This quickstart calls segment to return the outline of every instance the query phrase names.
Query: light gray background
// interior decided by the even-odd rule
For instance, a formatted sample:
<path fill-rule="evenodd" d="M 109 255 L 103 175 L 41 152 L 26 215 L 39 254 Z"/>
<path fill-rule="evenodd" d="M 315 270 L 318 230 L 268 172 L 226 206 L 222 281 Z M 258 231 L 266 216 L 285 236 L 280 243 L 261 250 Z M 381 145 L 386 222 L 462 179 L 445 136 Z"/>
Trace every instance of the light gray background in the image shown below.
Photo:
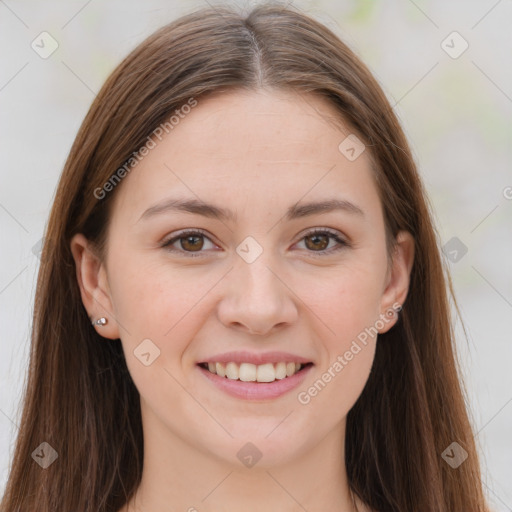
<path fill-rule="evenodd" d="M 456 326 L 458 344 L 478 446 L 481 450 L 484 480 L 489 499 L 497 511 L 512 511 L 512 381 L 509 324 L 512 317 L 512 233 L 511 113 L 512 109 L 512 0 L 451 1 L 433 0 L 358 1 L 295 1 L 295 5 L 328 25 L 354 49 L 378 78 L 402 122 L 411 143 L 435 213 L 441 244 L 456 236 L 468 251 L 457 263 L 447 259 L 469 338 L 465 339 L 460 320 Z M 33 296 L 39 260 L 33 248 L 41 239 L 59 175 L 77 130 L 96 93 L 119 60 L 158 27 L 206 2 L 151 0 L 141 2 L 118 0 L 26 1 L 0 0 L 0 106 L 1 110 L 0 221 L 0 324 L 2 356 L 0 360 L 0 492 L 3 492 L 19 417 L 19 403 L 27 362 Z M 44 60 L 30 46 L 46 30 L 60 45 L 53 54 Z M 456 30 L 470 47 L 456 59 L 444 52 L 442 42 L 458 54 L 464 42 L 449 35 Z"/>

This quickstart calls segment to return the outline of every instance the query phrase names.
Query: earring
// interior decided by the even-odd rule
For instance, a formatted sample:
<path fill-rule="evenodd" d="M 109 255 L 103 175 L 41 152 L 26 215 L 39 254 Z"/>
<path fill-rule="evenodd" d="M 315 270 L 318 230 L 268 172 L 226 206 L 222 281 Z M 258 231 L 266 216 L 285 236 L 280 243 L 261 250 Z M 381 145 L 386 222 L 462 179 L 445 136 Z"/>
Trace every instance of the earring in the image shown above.
<path fill-rule="evenodd" d="M 106 317 L 102 317 L 100 318 L 92 321 L 92 325 L 100 326 L 104 326 L 108 323 L 108 319 Z"/>

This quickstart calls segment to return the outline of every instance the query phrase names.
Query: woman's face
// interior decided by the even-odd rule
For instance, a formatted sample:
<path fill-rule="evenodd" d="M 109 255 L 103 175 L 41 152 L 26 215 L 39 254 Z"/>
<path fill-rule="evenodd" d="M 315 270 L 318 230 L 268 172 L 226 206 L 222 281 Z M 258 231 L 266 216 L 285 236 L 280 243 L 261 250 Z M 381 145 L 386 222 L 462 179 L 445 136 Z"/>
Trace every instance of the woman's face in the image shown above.
<path fill-rule="evenodd" d="M 406 298 L 410 261 L 405 250 L 388 269 L 383 215 L 367 152 L 347 139 L 351 129 L 341 130 L 328 120 L 339 116 L 328 103 L 314 96 L 268 92 L 233 92 L 201 99 L 118 185 L 109 231 L 106 258 L 99 275 L 105 295 L 97 295 L 105 310 L 91 302 L 90 314 L 109 317 L 109 325 L 97 329 L 107 337 L 120 337 L 130 373 L 140 394 L 145 429 L 229 463 L 243 464 L 245 455 L 262 456 L 259 466 L 293 460 L 328 436 L 344 434 L 345 418 L 363 390 L 372 365 L 376 342 L 375 329 L 385 333 L 396 321 L 388 311 Z M 217 370 L 216 362 L 229 363 L 230 378 L 212 374 L 207 367 Z M 282 373 L 296 369 L 279 363 L 310 363 L 292 377 Z"/>

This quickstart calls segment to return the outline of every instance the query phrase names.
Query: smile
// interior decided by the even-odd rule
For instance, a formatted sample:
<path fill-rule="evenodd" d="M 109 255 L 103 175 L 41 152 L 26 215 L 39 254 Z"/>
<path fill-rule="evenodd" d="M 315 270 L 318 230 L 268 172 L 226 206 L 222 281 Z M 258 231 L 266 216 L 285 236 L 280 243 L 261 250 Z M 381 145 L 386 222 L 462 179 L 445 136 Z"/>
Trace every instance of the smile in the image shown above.
<path fill-rule="evenodd" d="M 226 364 L 218 362 L 216 363 L 209 362 L 200 364 L 203 368 L 207 369 L 210 373 L 233 380 L 237 380 L 245 382 L 251 382 L 268 383 L 291 377 L 302 369 L 304 365 L 299 363 L 291 362 L 285 362 L 269 363 L 257 365 L 250 363 L 241 363 L 229 362 Z"/>
<path fill-rule="evenodd" d="M 196 366 L 206 379 L 218 389 L 231 396 L 239 399 L 257 401 L 266 401 L 278 398 L 300 385 L 305 379 L 307 374 L 313 366 L 313 363 L 302 363 L 288 362 L 266 363 L 258 365 L 250 363 L 236 363 L 232 362 L 224 363 L 201 363 Z"/>

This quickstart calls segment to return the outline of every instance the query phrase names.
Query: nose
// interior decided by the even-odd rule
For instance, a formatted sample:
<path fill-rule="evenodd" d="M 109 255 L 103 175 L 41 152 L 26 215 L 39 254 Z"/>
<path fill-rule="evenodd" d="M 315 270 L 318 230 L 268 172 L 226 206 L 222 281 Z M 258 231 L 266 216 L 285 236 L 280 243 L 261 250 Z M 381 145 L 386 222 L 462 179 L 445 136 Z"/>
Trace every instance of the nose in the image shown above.
<path fill-rule="evenodd" d="M 225 291 L 218 307 L 218 318 L 226 327 L 233 328 L 252 334 L 266 335 L 277 328 L 292 324 L 298 319 L 298 312 L 294 294 L 291 289 L 283 272 L 278 270 L 277 266 L 264 256 L 265 251 L 255 262 L 249 263 L 240 258 L 237 262 L 224 283 Z"/>

